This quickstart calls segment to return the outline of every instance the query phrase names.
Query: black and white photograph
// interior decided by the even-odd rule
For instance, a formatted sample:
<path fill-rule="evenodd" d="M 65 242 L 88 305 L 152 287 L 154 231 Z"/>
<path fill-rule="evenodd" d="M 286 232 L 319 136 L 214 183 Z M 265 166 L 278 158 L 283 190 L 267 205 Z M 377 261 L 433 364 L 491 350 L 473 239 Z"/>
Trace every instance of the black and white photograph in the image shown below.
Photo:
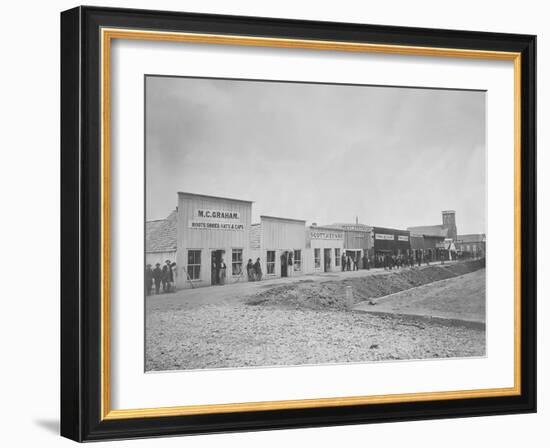
<path fill-rule="evenodd" d="M 486 91 L 237 79 L 178 77 L 149 75 L 145 77 L 145 369 L 151 371 L 288 366 L 486 356 L 486 286 L 485 261 L 487 254 L 486 213 Z"/>

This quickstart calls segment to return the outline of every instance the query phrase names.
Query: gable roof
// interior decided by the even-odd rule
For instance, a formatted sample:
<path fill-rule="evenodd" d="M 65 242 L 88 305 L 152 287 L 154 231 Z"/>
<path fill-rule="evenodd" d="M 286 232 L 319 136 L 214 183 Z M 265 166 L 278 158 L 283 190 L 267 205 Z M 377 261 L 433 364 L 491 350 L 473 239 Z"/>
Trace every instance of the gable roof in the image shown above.
<path fill-rule="evenodd" d="M 177 219 L 177 213 L 174 209 L 166 219 L 146 222 L 145 233 L 145 252 L 171 252 L 176 250 L 177 246 L 177 229 L 176 225 Z"/>
<path fill-rule="evenodd" d="M 423 235 L 443 237 L 448 237 L 448 229 L 442 225 L 433 225 L 431 226 L 420 226 L 410 227 L 406 228 L 412 233 L 419 235 Z"/>

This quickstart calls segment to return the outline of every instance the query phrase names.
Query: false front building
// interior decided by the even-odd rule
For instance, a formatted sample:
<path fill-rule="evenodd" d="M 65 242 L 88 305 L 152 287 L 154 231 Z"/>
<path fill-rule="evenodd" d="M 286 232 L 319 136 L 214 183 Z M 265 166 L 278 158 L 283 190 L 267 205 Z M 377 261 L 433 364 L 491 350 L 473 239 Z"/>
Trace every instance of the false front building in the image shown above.
<path fill-rule="evenodd" d="M 367 268 L 367 261 L 371 256 L 373 245 L 372 232 L 373 227 L 358 223 L 338 223 L 333 225 L 344 230 L 344 253 L 356 262 L 359 269 Z"/>
<path fill-rule="evenodd" d="M 411 247 L 410 242 L 410 231 L 389 228 L 373 227 L 372 231 L 373 235 L 373 245 L 371 258 L 374 262 L 374 267 L 380 267 L 384 266 L 384 261 L 387 256 L 409 256 Z"/>
<path fill-rule="evenodd" d="M 253 264 L 259 258 L 262 268 L 262 274 L 264 278 L 277 277 L 288 277 L 301 275 L 305 272 L 304 257 L 306 236 L 305 221 L 295 219 L 266 216 L 260 216 L 260 223 L 252 225 L 250 233 L 250 258 Z"/>
<path fill-rule="evenodd" d="M 344 243 L 344 233 L 342 228 L 331 226 L 321 226 L 313 225 L 308 228 L 306 246 L 308 253 L 306 265 L 306 272 L 311 273 L 328 272 L 341 270 L 341 258 L 343 253 Z"/>
<path fill-rule="evenodd" d="M 244 260 L 249 259 L 249 244 L 251 221 L 251 212 L 252 202 L 249 201 L 179 192 L 178 196 L 177 221 L 177 266 L 176 287 L 183 288 L 230 283 L 244 280 L 246 276 Z"/>

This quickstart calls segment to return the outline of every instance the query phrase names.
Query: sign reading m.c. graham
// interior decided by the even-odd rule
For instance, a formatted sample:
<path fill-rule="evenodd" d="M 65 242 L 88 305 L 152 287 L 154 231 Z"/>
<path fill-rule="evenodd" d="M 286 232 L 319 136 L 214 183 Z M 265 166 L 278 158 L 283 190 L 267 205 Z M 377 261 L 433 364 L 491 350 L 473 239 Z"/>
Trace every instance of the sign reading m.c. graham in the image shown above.
<path fill-rule="evenodd" d="M 212 209 L 197 209 L 194 214 L 195 218 L 205 219 L 220 220 L 240 220 L 240 213 L 237 211 L 218 210 Z"/>

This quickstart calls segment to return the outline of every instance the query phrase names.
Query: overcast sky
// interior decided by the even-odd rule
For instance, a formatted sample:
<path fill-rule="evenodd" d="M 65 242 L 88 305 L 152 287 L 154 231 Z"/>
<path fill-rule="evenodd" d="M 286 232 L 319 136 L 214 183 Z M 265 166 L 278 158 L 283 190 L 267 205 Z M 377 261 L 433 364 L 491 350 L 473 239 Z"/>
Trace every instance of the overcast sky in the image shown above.
<path fill-rule="evenodd" d="M 485 233 L 485 182 L 486 170 L 485 125 L 485 92 L 382 87 L 157 77 L 148 77 L 146 81 L 146 182 L 147 220 L 164 218 L 177 206 L 177 191 L 253 200 L 253 222 L 257 222 L 261 214 L 301 219 L 320 224 L 355 221 L 356 215 L 363 224 L 401 228 L 410 226 L 441 224 L 441 210 L 456 209 L 458 233 Z"/>

